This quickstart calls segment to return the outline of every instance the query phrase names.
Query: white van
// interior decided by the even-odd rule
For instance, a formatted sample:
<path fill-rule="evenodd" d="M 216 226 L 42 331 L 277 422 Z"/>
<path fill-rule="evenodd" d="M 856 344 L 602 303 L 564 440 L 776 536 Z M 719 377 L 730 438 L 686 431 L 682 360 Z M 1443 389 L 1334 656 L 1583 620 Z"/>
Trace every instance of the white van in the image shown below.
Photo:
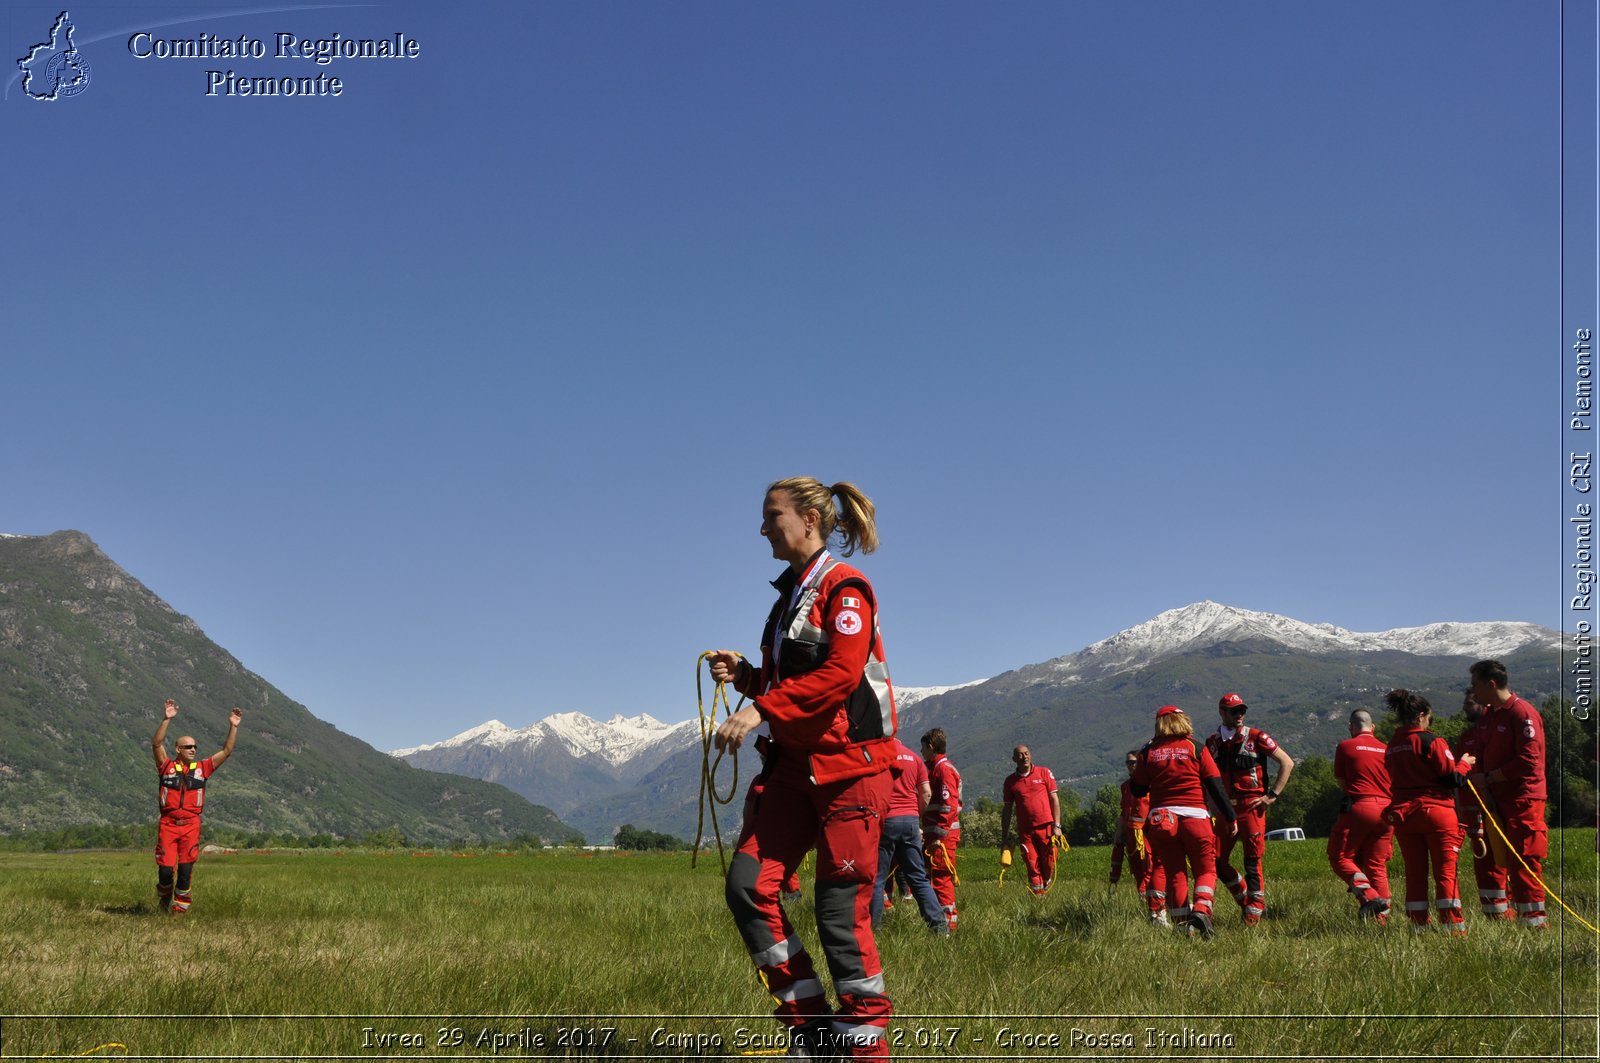
<path fill-rule="evenodd" d="M 1266 841 L 1306 841 L 1304 830 L 1298 827 L 1290 827 L 1273 830 L 1266 833 Z"/>

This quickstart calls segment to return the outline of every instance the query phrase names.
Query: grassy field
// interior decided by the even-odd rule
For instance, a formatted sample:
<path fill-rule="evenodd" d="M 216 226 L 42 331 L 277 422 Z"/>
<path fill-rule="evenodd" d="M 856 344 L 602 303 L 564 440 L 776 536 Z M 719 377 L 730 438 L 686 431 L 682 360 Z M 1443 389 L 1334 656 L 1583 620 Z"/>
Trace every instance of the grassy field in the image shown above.
<path fill-rule="evenodd" d="M 181 919 L 156 915 L 148 854 L 109 853 L 0 855 L 0 1053 L 9 1058 L 104 1056 L 286 1059 L 740 1056 L 768 1049 L 769 1008 L 723 906 L 716 855 L 691 870 L 687 856 L 550 852 L 513 855 L 272 853 L 203 857 L 195 875 L 195 910 Z M 1595 1058 L 1598 937 L 1565 914 L 1544 935 L 1481 920 L 1470 907 L 1467 939 L 1356 924 L 1353 903 L 1327 869 L 1321 841 L 1269 846 L 1269 919 L 1247 932 L 1226 904 L 1214 941 L 1190 941 L 1146 926 L 1129 883 L 1108 896 L 1106 848 L 1074 850 L 1052 894 L 1038 901 L 1014 880 L 999 888 L 994 851 L 962 852 L 961 929 L 952 939 L 932 939 L 908 910 L 890 913 L 879 939 L 896 1014 L 895 1055 L 920 1058 L 1287 1059 Z M 1553 835 L 1550 883 L 1588 922 L 1600 924 L 1593 830 Z M 815 946 L 809 887 L 797 913 L 803 936 Z"/>

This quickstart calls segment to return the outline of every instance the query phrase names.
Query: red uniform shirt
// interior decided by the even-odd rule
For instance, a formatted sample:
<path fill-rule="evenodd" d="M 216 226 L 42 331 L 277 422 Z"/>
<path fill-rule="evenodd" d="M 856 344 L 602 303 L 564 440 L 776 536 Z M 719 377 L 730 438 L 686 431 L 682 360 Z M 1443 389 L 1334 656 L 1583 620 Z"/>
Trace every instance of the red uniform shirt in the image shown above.
<path fill-rule="evenodd" d="M 1015 771 L 1006 778 L 1003 785 L 1003 803 L 1015 802 L 1018 829 L 1019 833 L 1055 824 L 1055 818 L 1052 810 L 1050 797 L 1057 792 L 1057 782 L 1049 769 L 1037 764 L 1032 764 L 1028 775 L 1023 775 Z"/>
<path fill-rule="evenodd" d="M 161 816 L 192 814 L 197 816 L 203 809 L 205 783 L 215 770 L 214 758 L 207 758 L 197 762 L 183 762 L 169 758 L 158 772 L 158 806 Z"/>
<path fill-rule="evenodd" d="M 1142 827 L 1148 816 L 1149 804 L 1149 796 L 1139 797 L 1132 793 L 1131 780 L 1126 779 L 1120 784 L 1121 798 L 1121 807 L 1120 814 L 1122 826 L 1127 829 Z"/>
<path fill-rule="evenodd" d="M 1337 747 L 1333 764 L 1333 774 L 1341 787 L 1351 798 L 1390 798 L 1391 780 L 1385 759 L 1388 748 L 1369 731 L 1341 742 Z"/>
<path fill-rule="evenodd" d="M 1416 726 L 1404 726 L 1397 729 L 1386 750 L 1385 759 L 1391 782 L 1391 804 L 1398 805 L 1417 799 L 1424 804 L 1455 805 L 1455 788 L 1447 779 L 1457 772 L 1455 759 L 1444 740 Z"/>
<path fill-rule="evenodd" d="M 1279 746 L 1268 733 L 1245 725 L 1236 729 L 1230 738 L 1224 738 L 1220 729 L 1206 739 L 1205 747 L 1227 783 L 1230 796 L 1237 798 L 1264 794 L 1266 787 L 1265 763 Z"/>
<path fill-rule="evenodd" d="M 1219 777 L 1220 773 L 1206 746 L 1199 746 L 1188 735 L 1155 739 L 1141 750 L 1131 781 L 1148 788 L 1148 800 L 1150 809 L 1173 806 L 1203 809 L 1207 808 L 1202 779 Z"/>
<path fill-rule="evenodd" d="M 929 780 L 927 767 L 921 757 L 897 740 L 893 759 L 895 776 L 887 813 L 887 817 L 920 816 L 918 793 L 920 786 Z"/>
<path fill-rule="evenodd" d="M 1501 706 L 1489 709 L 1485 714 L 1486 736 L 1477 770 L 1487 773 L 1498 770 L 1504 773 L 1506 781 L 1489 785 L 1498 802 L 1546 798 L 1545 755 L 1545 738 L 1542 718 L 1530 703 L 1514 695 Z"/>
<path fill-rule="evenodd" d="M 938 838 L 960 829 L 959 816 L 962 806 L 960 774 L 946 756 L 941 753 L 927 769 L 932 793 L 930 802 L 923 816 L 923 827 L 931 837 Z"/>

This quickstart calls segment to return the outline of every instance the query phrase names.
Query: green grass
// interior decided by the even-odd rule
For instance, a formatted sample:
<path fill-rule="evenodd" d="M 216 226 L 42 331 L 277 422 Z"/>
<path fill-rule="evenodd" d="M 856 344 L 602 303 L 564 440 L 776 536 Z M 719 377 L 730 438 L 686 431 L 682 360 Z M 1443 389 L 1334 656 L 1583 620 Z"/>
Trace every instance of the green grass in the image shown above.
<path fill-rule="evenodd" d="M 508 855 L 279 853 L 203 857 L 195 876 L 195 910 L 181 920 L 155 914 L 150 857 L 128 853 L 0 854 L 0 1051 L 7 1057 L 87 1054 L 169 1057 L 662 1056 L 676 1052 L 737 1055 L 773 1029 L 763 994 L 724 909 L 715 855 L 691 870 L 687 856 L 548 852 Z M 890 912 L 879 939 L 895 1009 L 896 1054 L 915 1057 L 997 1055 L 1079 1058 L 1595 1058 L 1598 938 L 1565 914 L 1543 935 L 1480 920 L 1469 906 L 1467 939 L 1357 925 L 1353 903 L 1327 868 L 1320 841 L 1268 847 L 1269 919 L 1247 932 L 1225 904 L 1214 941 L 1190 941 L 1146 926 L 1130 883 L 1107 895 L 1107 849 L 1074 849 L 1052 894 L 1036 901 L 1010 872 L 1002 889 L 994 851 L 962 852 L 961 930 L 950 940 L 930 938 L 910 911 Z M 1565 858 L 1551 860 L 1551 885 L 1591 923 L 1599 922 L 1593 830 L 1567 830 Z M 797 915 L 803 938 L 815 943 L 808 886 Z"/>

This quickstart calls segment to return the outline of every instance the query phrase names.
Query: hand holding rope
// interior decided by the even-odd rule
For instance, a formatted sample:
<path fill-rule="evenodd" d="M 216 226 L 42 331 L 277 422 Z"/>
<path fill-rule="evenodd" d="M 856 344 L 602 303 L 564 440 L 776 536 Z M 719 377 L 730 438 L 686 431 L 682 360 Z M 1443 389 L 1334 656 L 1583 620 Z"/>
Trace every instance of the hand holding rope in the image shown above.
<path fill-rule="evenodd" d="M 691 857 L 691 867 L 696 865 L 708 810 L 717 845 L 722 871 L 726 874 L 726 861 L 716 806 L 730 804 L 737 790 L 738 776 L 738 755 L 736 747 L 732 755 L 733 773 L 726 796 L 718 794 L 714 775 L 724 753 L 718 750 L 714 760 L 711 755 L 717 728 L 717 712 L 719 704 L 729 718 L 745 703 L 742 694 L 737 706 L 730 706 L 726 682 L 716 681 L 708 712 L 703 691 L 701 664 L 716 655 L 716 651 L 705 651 L 698 657 L 696 665 L 696 685 L 701 737 L 702 759 L 696 835 Z"/>

